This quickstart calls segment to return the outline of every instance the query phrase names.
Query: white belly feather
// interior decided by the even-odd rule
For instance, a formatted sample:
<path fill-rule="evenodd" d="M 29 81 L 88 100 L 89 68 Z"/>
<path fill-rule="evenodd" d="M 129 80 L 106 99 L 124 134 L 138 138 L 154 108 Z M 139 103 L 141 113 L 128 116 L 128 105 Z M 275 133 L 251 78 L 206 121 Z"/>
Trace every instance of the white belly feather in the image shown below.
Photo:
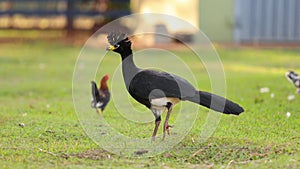
<path fill-rule="evenodd" d="M 151 105 L 151 109 L 155 116 L 157 117 L 161 115 L 166 109 L 167 102 L 168 103 L 172 103 L 173 107 L 174 106 L 181 100 L 177 98 L 173 98 L 163 97 L 164 98 L 159 98 L 150 100 Z"/>

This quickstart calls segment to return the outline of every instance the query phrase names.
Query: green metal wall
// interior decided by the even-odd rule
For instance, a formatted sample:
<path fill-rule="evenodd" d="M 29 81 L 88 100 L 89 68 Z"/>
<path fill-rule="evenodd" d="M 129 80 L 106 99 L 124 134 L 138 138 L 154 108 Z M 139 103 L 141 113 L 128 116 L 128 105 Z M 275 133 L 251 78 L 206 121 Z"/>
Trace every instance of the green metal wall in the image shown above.
<path fill-rule="evenodd" d="M 199 23 L 200 30 L 204 32 L 209 38 L 211 41 L 216 42 L 233 42 L 233 37 L 234 15 L 234 0 L 200 0 L 199 5 L 199 18 L 200 22 Z"/>

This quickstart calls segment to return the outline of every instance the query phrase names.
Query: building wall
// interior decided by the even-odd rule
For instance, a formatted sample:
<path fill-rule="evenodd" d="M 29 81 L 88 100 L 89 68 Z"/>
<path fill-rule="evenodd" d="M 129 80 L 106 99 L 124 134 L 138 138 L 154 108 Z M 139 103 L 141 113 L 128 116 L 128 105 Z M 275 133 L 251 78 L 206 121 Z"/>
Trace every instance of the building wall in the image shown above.
<path fill-rule="evenodd" d="M 204 32 L 209 38 L 211 41 L 216 42 L 232 42 L 233 40 L 234 15 L 234 0 L 200 0 L 199 5 L 199 24 L 200 30 Z"/>
<path fill-rule="evenodd" d="M 190 23 L 201 30 L 208 36 L 211 41 L 218 42 L 233 42 L 234 11 L 234 0 L 173 0 L 171 4 L 169 0 L 152 1 L 154 0 L 131 0 L 131 8 L 133 13 L 152 13 L 150 12 L 167 14 L 179 17 Z M 182 32 L 193 33 L 187 29 L 181 28 L 179 24 L 165 22 L 166 27 L 170 33 Z M 160 22 L 164 18 L 158 18 L 155 20 L 148 21 L 150 20 L 141 21 L 140 25 L 141 25 L 145 28 L 147 28 L 154 23 Z"/>
<path fill-rule="evenodd" d="M 284 43 L 288 42 L 299 43 L 300 41 L 300 0 L 235 0 L 235 15 L 236 19 L 235 36 L 235 42 L 239 43 L 240 42 L 252 43 L 263 42 L 263 43 L 270 42 L 274 43 L 275 42 Z"/>
<path fill-rule="evenodd" d="M 194 27 L 198 28 L 199 23 L 198 4 L 198 0 L 172 0 L 174 1 L 166 0 L 155 1 L 151 0 L 131 0 L 131 8 L 133 13 L 157 13 L 171 15 L 177 17 L 186 21 L 193 25 Z M 182 25 L 176 25 L 176 23 L 172 23 L 168 22 L 168 20 L 163 21 L 163 18 L 156 18 L 155 20 L 147 21 L 144 22 L 149 22 L 149 24 L 158 23 L 165 24 L 169 31 L 172 33 L 188 31 L 185 27 L 179 27 Z M 145 27 L 149 26 L 146 23 Z"/>
<path fill-rule="evenodd" d="M 141 38 L 143 38 L 143 44 L 150 45 L 161 43 L 168 43 L 173 40 L 170 38 L 164 38 L 159 34 L 170 35 L 177 35 L 175 34 L 187 35 L 194 34 L 197 30 L 199 23 L 199 11 L 198 6 L 199 0 L 172 0 L 174 1 L 166 0 L 155 1 L 151 0 L 131 0 L 131 9 L 133 13 L 137 13 L 144 14 L 137 17 L 133 17 L 134 21 L 127 23 L 133 23 L 135 22 L 139 24 L 127 24 L 128 28 L 132 27 L 135 33 L 146 32 L 154 32 L 158 33 L 150 37 L 144 38 L 140 35 Z"/>

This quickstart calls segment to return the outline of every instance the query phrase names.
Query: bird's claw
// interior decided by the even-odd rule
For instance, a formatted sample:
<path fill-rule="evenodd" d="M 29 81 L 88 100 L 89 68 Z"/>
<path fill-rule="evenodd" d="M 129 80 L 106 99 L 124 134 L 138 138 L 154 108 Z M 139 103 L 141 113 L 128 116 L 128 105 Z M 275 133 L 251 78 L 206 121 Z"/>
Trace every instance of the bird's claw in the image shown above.
<path fill-rule="evenodd" d="M 167 132 L 168 135 L 170 135 L 169 128 L 173 128 L 173 125 L 166 124 L 164 127 L 163 136 L 162 140 L 166 139 L 165 138 L 165 133 Z"/>
<path fill-rule="evenodd" d="M 165 127 L 165 131 L 166 130 L 168 135 L 170 135 L 169 128 L 173 128 L 173 125 L 168 125 Z"/>

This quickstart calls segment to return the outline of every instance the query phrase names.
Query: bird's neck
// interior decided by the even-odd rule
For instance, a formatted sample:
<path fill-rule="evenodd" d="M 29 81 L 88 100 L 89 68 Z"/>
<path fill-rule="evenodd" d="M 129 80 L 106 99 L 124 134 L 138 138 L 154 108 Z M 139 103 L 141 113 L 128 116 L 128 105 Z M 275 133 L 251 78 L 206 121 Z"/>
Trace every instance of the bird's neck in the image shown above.
<path fill-rule="evenodd" d="M 101 90 L 105 90 L 108 89 L 107 82 L 103 80 L 101 82 L 100 88 Z"/>
<path fill-rule="evenodd" d="M 129 87 L 130 83 L 134 76 L 138 73 L 140 69 L 136 66 L 133 59 L 133 55 L 131 50 L 126 53 L 121 54 L 122 58 L 122 70 L 123 76 L 125 83 L 127 89 L 129 89 Z"/>

